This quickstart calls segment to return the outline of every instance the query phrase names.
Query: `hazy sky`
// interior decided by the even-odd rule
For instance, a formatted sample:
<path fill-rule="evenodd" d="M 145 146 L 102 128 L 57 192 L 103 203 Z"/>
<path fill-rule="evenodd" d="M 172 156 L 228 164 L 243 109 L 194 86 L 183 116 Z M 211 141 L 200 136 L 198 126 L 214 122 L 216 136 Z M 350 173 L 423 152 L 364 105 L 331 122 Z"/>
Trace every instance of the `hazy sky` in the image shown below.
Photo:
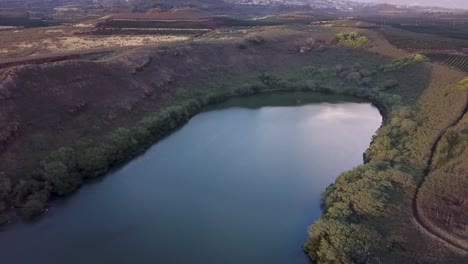
<path fill-rule="evenodd" d="M 459 8 L 468 9 L 468 0 L 356 0 L 354 1 L 363 2 L 367 2 L 388 3 L 397 4 L 414 5 L 433 6 L 437 6 L 451 8 Z"/>

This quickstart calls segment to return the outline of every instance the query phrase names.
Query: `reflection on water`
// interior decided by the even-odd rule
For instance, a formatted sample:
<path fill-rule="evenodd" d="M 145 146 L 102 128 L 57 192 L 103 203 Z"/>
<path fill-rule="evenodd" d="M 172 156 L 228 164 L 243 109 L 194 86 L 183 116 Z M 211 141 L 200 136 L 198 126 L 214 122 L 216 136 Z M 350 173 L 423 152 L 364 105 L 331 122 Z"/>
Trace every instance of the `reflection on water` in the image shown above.
<path fill-rule="evenodd" d="M 381 118 L 377 110 L 369 104 L 352 98 L 313 94 L 283 94 L 237 99 L 198 115 L 180 130 L 155 145 L 144 154 L 96 184 L 86 186 L 59 206 L 52 208 L 43 220 L 33 224 L 23 224 L 0 234 L 0 254 L 2 263 L 37 263 L 41 264 L 70 263 L 162 263 L 166 264 L 199 263 L 210 264 L 309 263 L 301 248 L 306 239 L 308 226 L 320 216 L 320 194 L 340 173 L 360 164 L 371 137 L 380 124 Z"/>

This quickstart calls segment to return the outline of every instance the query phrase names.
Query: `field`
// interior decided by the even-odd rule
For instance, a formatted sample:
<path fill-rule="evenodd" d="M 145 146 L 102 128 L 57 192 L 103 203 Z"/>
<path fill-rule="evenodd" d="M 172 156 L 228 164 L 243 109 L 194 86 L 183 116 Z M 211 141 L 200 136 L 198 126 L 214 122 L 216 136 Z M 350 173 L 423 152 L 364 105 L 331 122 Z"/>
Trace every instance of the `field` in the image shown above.
<path fill-rule="evenodd" d="M 453 20 L 440 18 L 422 17 L 418 18 L 412 17 L 369 17 L 360 19 L 363 21 L 373 23 L 385 29 L 382 32 L 389 42 L 396 47 L 403 49 L 427 49 L 450 50 L 458 50 L 468 47 L 468 40 L 466 37 L 468 33 L 467 27 L 468 19 L 456 19 L 456 24 L 453 26 Z"/>
<path fill-rule="evenodd" d="M 468 72 L 468 55 L 462 54 L 453 54 L 445 52 L 431 51 L 422 51 L 424 52 L 419 52 L 430 59 L 431 61 L 443 63 L 447 65 L 455 68 L 459 70 Z"/>
<path fill-rule="evenodd" d="M 464 71 L 468 70 L 467 60 L 468 44 L 468 26 L 468 19 L 463 17 L 454 17 L 450 18 L 436 17 L 426 17 L 422 16 L 417 18 L 413 17 L 395 17 L 379 18 L 369 17 L 361 20 L 374 23 L 383 28 L 382 33 L 391 44 L 400 49 L 406 50 L 410 52 L 423 54 L 433 62 L 442 63 L 459 70 Z"/>
<path fill-rule="evenodd" d="M 172 32 L 162 32 L 159 34 L 147 34 L 135 33 L 96 35 L 93 34 L 93 28 L 88 28 L 65 26 L 56 27 L 25 29 L 16 29 L 0 31 L 0 38 L 5 40 L 0 43 L 0 63 L 2 59 L 23 58 L 28 58 L 47 55 L 52 56 L 57 54 L 89 52 L 95 50 L 116 50 L 124 48 L 154 44 L 171 43 L 185 41 L 191 38 L 193 34 L 187 34 L 187 32 L 177 32 L 177 35 Z"/>

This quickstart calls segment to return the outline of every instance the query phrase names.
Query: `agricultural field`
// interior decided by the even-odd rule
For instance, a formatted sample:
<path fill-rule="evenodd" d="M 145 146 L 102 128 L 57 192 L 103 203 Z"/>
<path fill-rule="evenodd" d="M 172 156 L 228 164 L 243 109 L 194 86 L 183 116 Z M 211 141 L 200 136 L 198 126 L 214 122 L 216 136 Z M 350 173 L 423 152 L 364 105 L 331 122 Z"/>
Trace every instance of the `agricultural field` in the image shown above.
<path fill-rule="evenodd" d="M 0 31 L 0 61 L 8 59 L 19 58 L 29 59 L 40 56 L 51 56 L 93 51 L 102 50 L 116 50 L 146 45 L 153 45 L 173 43 L 187 40 L 193 37 L 193 33 L 187 32 L 178 32 L 175 35 L 173 31 L 164 31 L 157 34 L 144 34 L 141 32 L 127 32 L 119 34 L 93 34 L 94 28 L 86 27 L 58 26 L 56 27 L 20 29 L 13 29 Z"/>
<path fill-rule="evenodd" d="M 386 28 L 382 31 L 384 35 L 391 44 L 401 49 L 462 49 L 468 45 L 468 41 L 466 40 L 455 39 L 437 36 L 428 34 L 411 32 L 399 29 L 388 27 L 384 27 Z"/>
<path fill-rule="evenodd" d="M 391 44 L 401 49 L 428 49 L 459 50 L 468 47 L 468 39 L 463 36 L 468 36 L 468 19 L 458 19 L 455 25 L 448 23 L 452 21 L 446 19 L 414 18 L 397 17 L 375 18 L 360 18 L 360 20 L 365 22 L 374 23 L 380 27 L 382 33 Z"/>
<path fill-rule="evenodd" d="M 454 54 L 441 51 L 423 51 L 419 53 L 421 53 L 432 61 L 442 63 L 455 68 L 459 70 L 468 72 L 468 55 L 462 54 Z"/>

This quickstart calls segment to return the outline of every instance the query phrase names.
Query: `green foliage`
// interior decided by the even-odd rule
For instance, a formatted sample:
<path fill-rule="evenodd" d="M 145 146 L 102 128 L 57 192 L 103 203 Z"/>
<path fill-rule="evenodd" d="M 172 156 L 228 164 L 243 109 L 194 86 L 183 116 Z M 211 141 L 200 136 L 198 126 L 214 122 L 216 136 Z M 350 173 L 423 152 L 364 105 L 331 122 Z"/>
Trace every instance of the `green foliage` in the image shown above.
<path fill-rule="evenodd" d="M 3 173 L 0 172 L 0 212 L 4 211 L 7 207 L 7 203 L 6 201 L 10 194 L 12 190 L 12 186 L 11 182 L 7 176 Z"/>
<path fill-rule="evenodd" d="M 328 187 L 324 195 L 324 200 L 325 218 L 344 219 L 350 219 L 357 220 L 364 217 L 365 218 L 374 217 L 382 215 L 384 209 L 390 200 L 391 196 L 398 192 L 399 187 L 408 184 L 406 180 L 409 177 L 404 175 L 400 172 L 391 168 L 388 163 L 369 163 L 343 174 L 339 176 L 336 182 Z M 343 211 L 352 213 L 342 214 Z M 340 209 L 336 210 L 335 205 Z"/>
<path fill-rule="evenodd" d="M 409 108 L 400 108 L 394 115 L 388 124 L 380 128 L 376 135 L 373 138 L 371 146 L 368 149 L 365 154 L 366 161 L 392 161 L 404 163 L 410 163 L 411 157 L 411 151 L 409 148 L 409 136 L 415 132 L 418 126 L 417 122 L 414 120 L 414 115 Z"/>
<path fill-rule="evenodd" d="M 391 167 L 389 163 L 383 163 L 377 162 L 364 165 L 339 176 L 336 182 L 328 187 L 324 194 L 324 216 L 310 228 L 309 238 L 305 248 L 311 258 L 318 263 L 365 263 L 376 250 L 380 250 L 384 240 L 375 227 L 367 223 L 370 219 L 384 215 L 384 210 L 388 209 L 389 205 L 399 199 L 400 195 L 405 188 L 414 184 L 411 177 L 403 172 Z"/>
<path fill-rule="evenodd" d="M 46 180 L 52 183 L 53 191 L 59 195 L 63 195 L 71 192 L 77 188 L 81 183 L 81 178 L 77 177 L 71 177 L 69 170 L 66 165 L 60 162 L 54 161 L 56 162 L 44 163 L 43 166 L 43 174 Z"/>
<path fill-rule="evenodd" d="M 305 249 L 311 259 L 320 264 L 341 264 L 366 263 L 373 252 L 381 246 L 381 235 L 371 228 L 360 225 L 332 219 L 321 219 L 312 226 L 309 231 L 309 239 L 305 247 Z"/>
<path fill-rule="evenodd" d="M 98 145 L 94 146 L 85 146 L 77 150 L 77 168 L 80 173 L 85 177 L 91 178 L 99 176 L 108 171 L 110 163 L 108 157 L 109 152 L 107 150 L 107 145 Z"/>
<path fill-rule="evenodd" d="M 381 66 L 380 69 L 381 70 L 385 72 L 394 71 L 402 69 L 410 65 L 427 61 L 426 57 L 420 54 L 413 54 L 406 57 L 396 60 L 389 64 Z"/>
<path fill-rule="evenodd" d="M 263 73 L 259 75 L 258 78 L 263 84 L 272 89 L 277 89 L 281 88 L 281 78 L 271 75 L 267 73 Z"/>
<path fill-rule="evenodd" d="M 457 86 L 458 88 L 459 89 L 463 91 L 467 91 L 468 93 L 468 77 L 466 78 L 465 78 L 461 81 L 459 82 Z"/>
<path fill-rule="evenodd" d="M 265 39 L 262 36 L 256 35 L 252 36 L 250 36 L 245 39 L 246 43 L 257 46 L 262 44 L 265 43 Z"/>
<path fill-rule="evenodd" d="M 22 215 L 27 219 L 30 219 L 44 211 L 46 203 L 49 198 L 49 195 L 47 191 L 43 190 L 43 191 L 36 192 L 30 195 L 27 200 L 22 207 L 21 210 Z"/>
<path fill-rule="evenodd" d="M 239 43 L 235 45 L 237 46 L 236 47 L 241 50 L 247 49 L 248 46 L 244 43 Z"/>
<path fill-rule="evenodd" d="M 302 78 L 307 79 L 312 79 L 316 81 L 323 81 L 330 78 L 336 78 L 333 74 L 333 72 L 326 68 L 322 68 L 314 66 L 306 66 L 304 67 L 303 67 L 300 74 Z"/>
<path fill-rule="evenodd" d="M 340 33 L 336 35 L 336 39 L 339 46 L 341 46 L 349 48 L 358 48 L 363 46 L 368 42 L 368 38 L 363 36 L 361 36 L 356 32 L 353 32 L 349 33 Z"/>

